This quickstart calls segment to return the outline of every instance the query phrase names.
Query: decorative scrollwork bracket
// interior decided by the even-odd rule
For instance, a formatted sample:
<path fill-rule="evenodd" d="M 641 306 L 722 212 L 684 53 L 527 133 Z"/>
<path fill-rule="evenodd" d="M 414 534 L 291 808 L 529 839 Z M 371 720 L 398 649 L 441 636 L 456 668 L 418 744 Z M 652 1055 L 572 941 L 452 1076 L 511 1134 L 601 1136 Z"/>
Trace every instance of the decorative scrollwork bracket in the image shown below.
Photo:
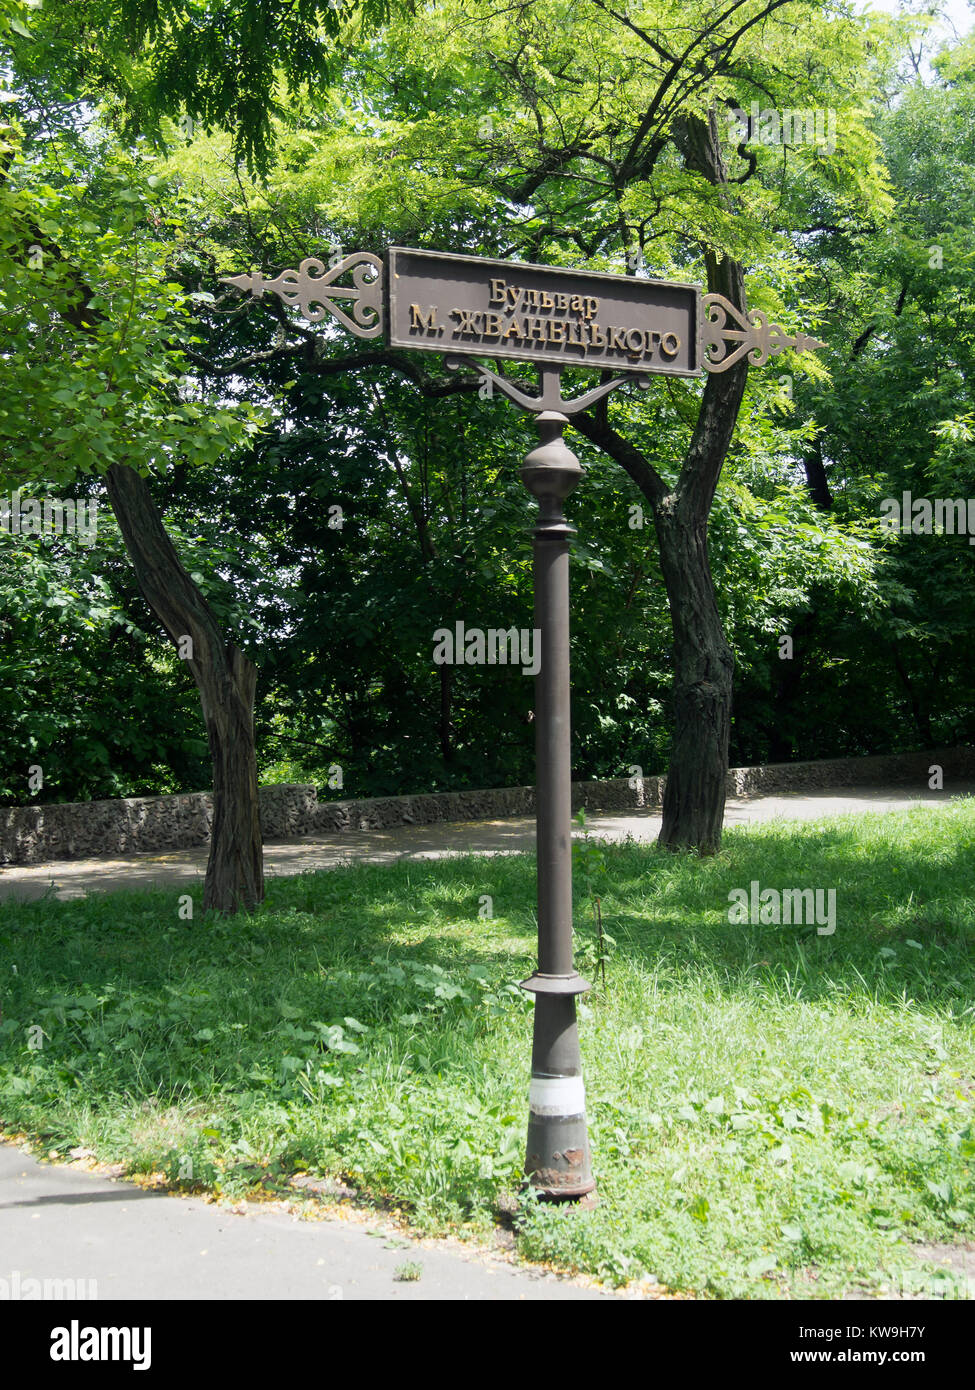
<path fill-rule="evenodd" d="M 766 314 L 760 310 L 752 310 L 745 315 L 725 297 L 719 294 L 708 294 L 702 297 L 702 345 L 706 353 L 701 364 L 706 372 L 715 373 L 727 371 L 747 354 L 751 365 L 762 366 L 772 357 L 788 349 L 799 352 L 823 349 L 826 345 L 801 331 L 789 336 L 779 324 L 770 323 Z"/>
<path fill-rule="evenodd" d="M 380 336 L 383 331 L 383 311 L 384 268 L 382 260 L 367 252 L 353 252 L 329 269 L 317 258 L 304 258 L 297 271 L 287 268 L 274 279 L 266 280 L 260 272 L 223 278 L 223 282 L 249 292 L 256 298 L 268 291 L 275 293 L 289 306 L 296 307 L 308 322 L 316 323 L 330 315 L 355 336 L 368 339 Z M 334 283 L 349 271 L 352 275 L 353 286 L 342 286 Z M 348 311 L 337 303 L 339 299 L 349 301 Z"/>
<path fill-rule="evenodd" d="M 587 409 L 601 398 L 619 387 L 634 383 L 643 390 L 650 387 L 650 377 L 645 373 L 634 373 L 605 382 L 573 400 L 561 396 L 562 367 L 552 364 L 540 364 L 538 368 L 540 383 L 539 395 L 530 395 L 523 391 L 512 380 L 497 373 L 482 363 L 455 356 L 445 356 L 444 363 L 449 370 L 474 369 L 483 382 L 489 382 L 518 407 L 536 416 L 544 412 L 554 412 L 565 419 Z"/>

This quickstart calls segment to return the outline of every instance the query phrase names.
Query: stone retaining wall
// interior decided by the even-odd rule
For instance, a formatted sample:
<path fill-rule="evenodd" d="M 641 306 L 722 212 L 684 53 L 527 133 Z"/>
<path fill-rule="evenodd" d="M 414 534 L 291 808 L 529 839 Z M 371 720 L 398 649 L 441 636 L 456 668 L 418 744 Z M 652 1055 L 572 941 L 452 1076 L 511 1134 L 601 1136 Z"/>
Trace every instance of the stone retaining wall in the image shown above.
<path fill-rule="evenodd" d="M 81 803 L 0 808 L 0 863 L 32 864 L 55 860 L 194 848 L 208 843 L 212 814 L 211 793 L 189 794 Z M 269 840 L 294 836 L 381 829 L 402 825 L 533 815 L 536 795 L 533 786 L 371 799 L 320 802 L 313 784 L 268 785 L 259 789 L 263 835 Z M 931 765 L 942 766 L 946 793 L 954 784 L 975 780 L 975 748 L 966 746 L 922 752 L 780 764 L 728 770 L 727 795 L 744 796 L 857 786 L 900 785 L 926 789 Z M 651 809 L 660 806 L 665 781 L 663 777 L 573 783 L 573 809 L 595 811 Z"/>
<path fill-rule="evenodd" d="M 208 844 L 212 819 L 212 793 L 174 795 L 87 802 L 0 808 L 0 863 L 29 864 L 57 860 L 192 848 Z M 297 785 L 261 786 L 259 793 L 262 825 L 266 839 L 276 839 L 304 833 L 314 823 L 317 795 L 315 786 Z"/>

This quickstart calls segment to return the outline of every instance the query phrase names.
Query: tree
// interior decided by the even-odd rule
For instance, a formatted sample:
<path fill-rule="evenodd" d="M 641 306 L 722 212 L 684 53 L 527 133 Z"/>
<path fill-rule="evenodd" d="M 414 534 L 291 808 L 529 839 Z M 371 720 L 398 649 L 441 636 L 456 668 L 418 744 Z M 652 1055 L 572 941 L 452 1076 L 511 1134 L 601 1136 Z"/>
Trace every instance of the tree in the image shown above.
<path fill-rule="evenodd" d="M 867 49 L 884 34 L 832 7 L 782 0 L 691 7 L 683 3 L 650 4 L 638 20 L 604 3 L 541 3 L 501 15 L 478 0 L 456 0 L 392 29 L 346 67 L 334 125 L 314 143 L 292 141 L 286 187 L 299 206 L 313 198 L 332 226 L 358 227 L 364 236 L 560 263 L 583 255 L 595 268 L 645 270 L 684 280 L 701 267 L 709 287 L 745 310 L 745 263 L 775 267 L 759 298 L 763 310 L 799 312 L 803 242 L 823 219 L 857 220 L 882 214 L 888 205 L 875 138 L 862 117 L 877 81 Z M 674 734 L 662 843 L 714 851 L 720 839 L 732 695 L 730 650 L 723 634 L 708 561 L 707 518 L 745 396 L 747 368 L 742 364 L 700 386 L 665 382 L 638 411 L 615 399 L 575 426 L 621 465 L 642 491 L 653 512 L 674 630 Z M 783 106 L 845 106 L 842 149 L 721 147 L 724 119 L 756 98 Z M 665 460 L 641 443 L 660 422 L 666 424 Z M 609 421 L 623 416 L 636 428 L 625 433 Z"/>
<path fill-rule="evenodd" d="M 374 512 L 354 546 L 371 579 L 353 587 L 347 551 L 316 574 L 303 558 L 324 541 L 321 526 L 279 522 L 281 571 L 302 557 L 302 586 L 293 609 L 296 635 L 268 663 L 267 685 L 297 697 L 337 671 L 327 714 L 364 764 L 374 765 L 385 691 L 429 723 L 428 672 L 356 646 L 354 631 L 386 604 L 406 618 L 397 658 L 418 641 L 420 607 L 390 580 L 413 562 L 437 603 L 502 587 L 523 599 L 524 569 L 496 559 L 469 510 L 486 502 L 434 424 L 449 397 L 472 442 L 478 414 L 495 411 L 510 455 L 525 452 L 519 421 L 473 398 L 474 382 L 445 375 L 417 355 L 372 348 L 350 351 L 336 332 L 307 331 L 270 298 L 251 313 L 227 297 L 207 303 L 218 277 L 250 262 L 270 271 L 337 244 L 381 251 L 393 241 L 608 269 L 706 281 L 743 307 L 747 270 L 751 298 L 772 316 L 806 320 L 807 277 L 820 227 L 865 225 L 888 208 L 876 142 L 861 114 L 845 115 L 838 151 L 740 145 L 722 135 L 726 114 L 754 98 L 790 104 L 864 105 L 875 87 L 866 24 L 800 0 L 700 8 L 658 2 L 639 19 L 601 4 L 547 0 L 502 16 L 476 0 L 449 2 L 394 24 L 331 66 L 332 85 L 305 92 L 264 133 L 279 156 L 261 183 L 240 167 L 240 136 L 176 126 L 160 113 L 155 129 L 172 151 L 151 194 L 143 163 L 129 180 L 144 215 L 161 221 L 149 260 L 165 278 L 172 311 L 153 341 L 169 378 L 141 396 L 126 425 L 145 420 L 146 403 L 219 407 L 215 419 L 238 423 L 248 380 L 259 382 L 264 405 L 287 416 L 251 453 L 237 446 L 219 470 L 218 490 L 247 474 L 241 498 L 274 496 L 275 465 L 299 470 L 294 490 L 323 488 L 328 473 L 367 498 Z M 619 479 L 655 516 L 656 550 L 587 516 L 583 558 L 606 554 L 628 577 L 624 598 L 592 600 L 593 627 L 616 631 L 613 617 L 652 619 L 658 558 L 671 609 L 672 645 L 674 740 L 664 842 L 714 849 L 719 835 L 731 713 L 731 652 L 751 623 L 772 621 L 760 602 L 732 617 L 713 583 L 708 527 L 723 470 L 778 456 L 770 474 L 788 475 L 790 456 L 810 453 L 809 419 L 770 424 L 782 390 L 741 368 L 702 383 L 665 380 L 640 399 L 619 398 L 579 423 L 588 450 L 622 465 Z M 152 490 L 116 473 L 112 496 L 163 627 L 204 652 L 203 707 L 221 707 L 214 750 L 245 727 L 249 687 L 228 640 L 151 514 Z M 93 470 L 110 460 L 141 474 L 149 457 L 181 503 L 214 491 L 214 476 L 191 465 L 190 433 L 168 445 L 169 413 L 161 408 L 119 461 L 103 431 L 90 455 Z M 461 674 L 440 669 L 436 705 L 437 746 L 445 780 L 475 776 L 479 715 Z M 67 310 L 117 323 L 120 311 L 151 328 L 151 291 L 86 297 L 82 282 L 101 292 L 106 266 L 81 237 L 63 238 Z M 588 711 L 577 725 L 586 757 L 609 758 L 626 748 L 624 705 L 656 700 L 659 686 L 627 676 L 624 652 L 613 684 L 629 682 L 608 719 Z M 146 75 L 156 62 L 151 37 L 129 86 L 107 72 L 130 114 L 153 88 Z M 17 57 L 33 84 L 54 89 L 49 56 Z M 62 148 L 75 149 L 82 116 L 62 100 Z M 193 309 L 206 320 L 209 339 L 180 354 Z M 329 626 L 341 628 L 341 660 L 328 664 L 318 654 Z M 256 797 L 256 782 L 239 767 L 223 772 L 247 801 Z M 724 534 L 736 534 L 731 494 L 718 507 Z M 490 578 L 470 575 L 474 554 L 492 554 Z M 203 10 L 184 6 L 189 31 L 205 33 Z M 779 505 L 815 529 L 791 493 Z M 25 337 L 41 343 L 38 299 Z M 653 739 L 651 721 L 640 719 L 628 738 Z M 252 817 L 225 838 L 232 855 L 235 835 L 254 836 Z M 246 855 L 231 874 L 246 885 L 253 878 Z M 838 529 L 822 523 L 821 532 L 842 552 Z M 81 341 L 73 337 L 60 357 L 74 362 Z"/>
<path fill-rule="evenodd" d="M 253 667 L 237 646 L 223 637 L 212 609 L 186 571 L 162 525 L 144 475 L 177 455 L 203 465 L 255 425 L 187 392 L 184 358 L 177 343 L 191 334 L 187 302 L 165 267 L 171 248 L 155 234 L 160 217 L 148 185 L 139 186 L 137 166 L 104 150 L 102 159 L 81 170 L 70 137 L 35 143 L 9 127 L 3 152 L 0 197 L 0 305 L 8 331 L 4 339 L 5 389 L 0 408 L 0 445 L 7 475 L 21 485 L 32 478 L 61 483 L 84 473 L 102 473 L 143 592 L 198 683 L 214 766 L 214 822 L 204 904 L 229 911 L 261 900 L 261 852 L 253 742 Z"/>
<path fill-rule="evenodd" d="M 744 359 L 727 372 L 707 378 L 691 441 L 675 486 L 670 488 L 649 460 L 608 424 L 608 410 L 578 422 L 581 431 L 626 469 L 652 506 L 670 607 L 674 639 L 674 737 L 664 799 L 660 843 L 669 848 L 693 847 L 704 853 L 715 853 L 721 841 L 731 716 L 733 659 L 719 615 L 708 555 L 707 525 L 717 483 L 730 445 L 744 391 L 748 368 Z M 727 192 L 728 176 L 720 148 L 716 113 L 711 109 L 706 120 L 686 116 L 675 137 L 687 167 L 726 194 L 726 211 L 733 211 Z M 705 250 L 709 292 L 722 294 L 741 312 L 746 306 L 743 268 L 738 262 Z"/>
<path fill-rule="evenodd" d="M 52 153 L 19 155 L 24 129 L 8 128 L 0 156 L 0 247 L 11 275 L 1 307 L 18 327 L 5 347 L 7 361 L 21 372 L 44 361 L 51 401 L 41 400 L 39 432 L 27 429 L 16 388 L 0 415 L 0 435 L 17 447 L 18 482 L 29 475 L 70 477 L 75 470 L 101 472 L 145 597 L 190 668 L 199 689 L 214 769 L 214 818 L 203 905 L 231 912 L 256 904 L 264 894 L 253 721 L 256 669 L 241 648 L 224 636 L 212 608 L 181 563 L 144 478 L 151 462 L 191 447 L 200 460 L 206 444 L 230 438 L 235 422 L 226 414 L 179 404 L 182 357 L 172 338 L 182 306 L 175 286 L 164 280 L 166 249 L 146 239 L 140 218 L 118 216 L 118 205 L 150 203 L 134 185 L 135 164 L 102 205 L 115 225 L 94 222 L 89 187 L 68 181 L 55 160 L 47 184 L 34 194 L 31 179 Z M 9 65 L 25 92 L 8 94 L 35 130 L 48 123 L 50 98 L 59 142 L 77 154 L 84 100 L 114 95 L 125 135 L 159 136 L 161 116 L 182 112 L 189 125 L 231 124 L 239 152 L 251 167 L 267 168 L 271 117 L 280 76 L 292 92 L 323 72 L 354 18 L 366 24 L 386 17 L 385 0 L 324 7 L 315 0 L 270 0 L 266 3 L 161 3 L 157 0 L 94 0 L 30 17 L 16 0 L 2 0 L 0 31 L 9 46 Z M 85 236 L 73 238 L 58 215 L 73 204 Z M 46 421 L 44 405 L 65 407 L 66 420 Z M 192 439 L 170 426 L 196 426 L 204 440 Z M 54 343 L 59 344 L 70 367 L 64 380 Z M 54 466 L 46 471 L 41 459 L 53 444 Z M 134 246 L 122 247 L 126 232 L 137 236 Z"/>
<path fill-rule="evenodd" d="M 891 181 L 895 213 L 878 225 L 826 228 L 809 248 L 810 263 L 828 299 L 827 336 L 842 368 L 830 393 L 808 382 L 800 399 L 821 423 L 816 445 L 816 480 L 821 496 L 841 519 L 870 522 L 879 566 L 877 600 L 864 612 L 826 606 L 812 617 L 808 649 L 832 651 L 832 673 L 843 673 L 841 686 L 824 674 L 796 681 L 791 700 L 837 730 L 855 752 L 879 736 L 896 739 L 896 746 L 931 746 L 969 738 L 975 671 L 970 644 L 958 638 L 973 624 L 972 553 L 966 534 L 911 532 L 912 515 L 894 531 L 880 523 L 885 498 L 901 504 L 905 491 L 918 499 L 966 499 L 972 493 L 975 342 L 972 313 L 975 267 L 970 231 L 975 208 L 973 44 L 971 38 L 941 51 L 930 77 L 899 76 L 890 83 L 891 100 L 877 122 Z"/>
<path fill-rule="evenodd" d="M 106 508 L 97 508 L 97 544 L 86 544 L 92 533 L 56 535 L 12 534 L 0 536 L 0 798 L 4 803 L 72 801 L 181 791 L 206 786 L 207 748 L 180 661 L 157 639 L 139 596 L 125 548 Z M 33 498 L 56 497 L 58 491 L 29 486 Z M 43 786 L 34 786 L 29 769 L 41 767 Z M 76 503 L 84 486 L 79 480 L 72 489 Z"/>

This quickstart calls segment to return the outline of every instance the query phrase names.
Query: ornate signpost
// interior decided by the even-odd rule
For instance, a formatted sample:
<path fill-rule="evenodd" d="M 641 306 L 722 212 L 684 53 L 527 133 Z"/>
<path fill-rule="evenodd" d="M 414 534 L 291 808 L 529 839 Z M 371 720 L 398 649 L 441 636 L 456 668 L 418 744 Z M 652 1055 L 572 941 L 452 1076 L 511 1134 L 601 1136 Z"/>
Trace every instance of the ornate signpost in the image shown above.
<path fill-rule="evenodd" d="M 569 418 L 629 381 L 648 388 L 650 374 L 693 376 L 726 370 L 746 355 L 755 366 L 786 349 L 807 351 L 824 345 L 801 333 L 790 336 L 758 310 L 744 314 L 720 294 L 702 295 L 698 286 L 392 247 L 384 261 L 368 253 L 352 253 L 330 268 L 313 257 L 267 281 L 258 273 L 227 278 L 229 283 L 257 297 L 270 290 L 313 323 L 329 316 L 360 338 L 386 337 L 391 347 L 445 353 L 447 367 L 458 370 L 466 358 L 528 361 L 538 365 L 540 390 L 535 395 L 478 359 L 469 365 L 520 408 L 534 415 L 541 441 L 525 458 L 520 477 L 539 505 L 533 552 L 535 618 L 542 652 L 536 684 L 538 967 L 521 985 L 536 996 L 526 1169 L 531 1185 L 548 1199 L 582 1198 L 594 1191 L 574 997 L 590 988 L 573 966 L 572 917 L 569 609 L 569 545 L 574 529 L 567 524 L 563 505 L 584 472 L 562 436 Z M 572 366 L 621 373 L 569 401 L 561 396 L 561 371 Z"/>

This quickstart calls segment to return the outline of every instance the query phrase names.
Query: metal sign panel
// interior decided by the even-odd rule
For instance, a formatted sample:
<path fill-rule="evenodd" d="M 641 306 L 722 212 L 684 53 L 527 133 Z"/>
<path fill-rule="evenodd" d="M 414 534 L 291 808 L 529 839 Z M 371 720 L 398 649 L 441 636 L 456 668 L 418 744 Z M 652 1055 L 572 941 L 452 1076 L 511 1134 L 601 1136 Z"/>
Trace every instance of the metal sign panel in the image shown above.
<path fill-rule="evenodd" d="M 389 344 L 397 347 L 603 369 L 621 372 L 697 375 L 701 370 L 700 288 L 693 285 L 400 248 L 389 249 Z"/>

